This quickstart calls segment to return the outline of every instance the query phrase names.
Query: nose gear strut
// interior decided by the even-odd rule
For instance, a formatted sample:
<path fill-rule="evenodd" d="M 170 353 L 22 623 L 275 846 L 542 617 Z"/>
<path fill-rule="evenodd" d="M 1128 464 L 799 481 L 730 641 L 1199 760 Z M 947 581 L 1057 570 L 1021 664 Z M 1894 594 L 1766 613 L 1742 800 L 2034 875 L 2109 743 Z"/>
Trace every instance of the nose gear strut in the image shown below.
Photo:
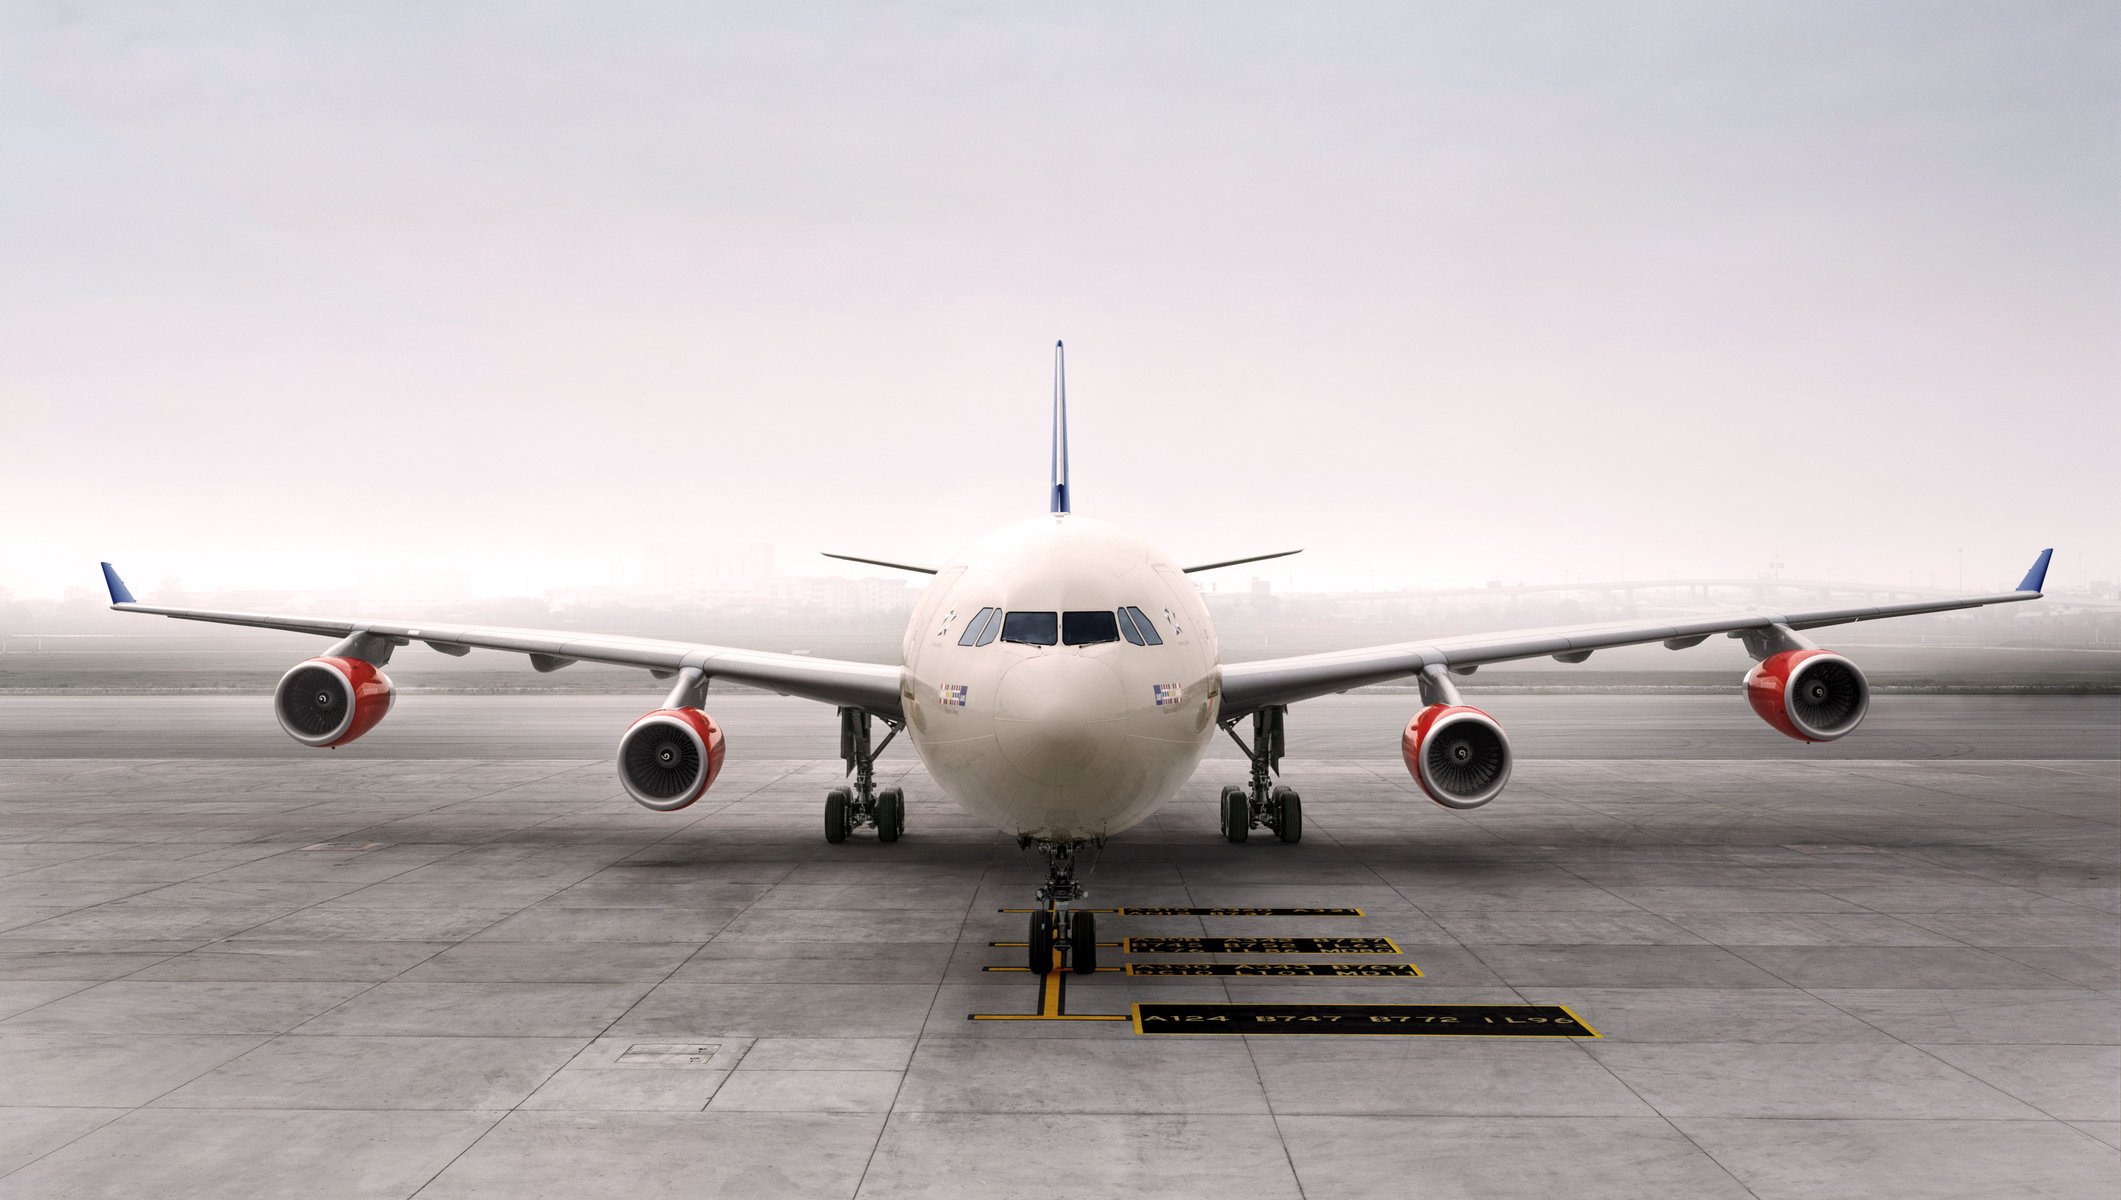
<path fill-rule="evenodd" d="M 1088 896 L 1088 890 L 1074 877 L 1078 852 L 1093 843 L 1081 840 L 1059 841 L 1019 837 L 1021 848 L 1036 846 L 1047 862 L 1047 879 L 1036 892 L 1036 900 L 1045 907 L 1031 913 L 1027 943 L 1027 965 L 1033 973 L 1044 975 L 1063 967 L 1078 974 L 1091 974 L 1097 970 L 1097 946 L 1094 914 L 1058 907 Z"/>

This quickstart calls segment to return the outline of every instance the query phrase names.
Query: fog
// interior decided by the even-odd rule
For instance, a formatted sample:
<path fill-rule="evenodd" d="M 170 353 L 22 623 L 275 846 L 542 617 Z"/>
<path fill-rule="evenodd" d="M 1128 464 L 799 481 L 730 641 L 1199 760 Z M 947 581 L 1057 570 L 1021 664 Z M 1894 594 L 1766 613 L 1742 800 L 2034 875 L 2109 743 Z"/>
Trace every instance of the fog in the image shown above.
<path fill-rule="evenodd" d="M 723 544 L 769 544 L 781 571 L 866 573 L 813 550 L 937 561 L 986 528 L 1044 507 L 1052 342 L 1067 339 L 1076 511 L 1138 527 L 1185 561 L 1304 546 L 1306 554 L 1253 571 L 1285 590 L 1761 575 L 2004 589 L 2050 544 L 2057 587 L 2121 578 L 2113 447 L 2121 442 L 2120 8 L 2091 4 L 1116 5 L 68 5 L 17 2 L 0 19 L 0 586 L 27 597 L 98 585 L 95 561 L 115 560 L 137 587 L 506 595 L 653 584 L 658 559 Z"/>

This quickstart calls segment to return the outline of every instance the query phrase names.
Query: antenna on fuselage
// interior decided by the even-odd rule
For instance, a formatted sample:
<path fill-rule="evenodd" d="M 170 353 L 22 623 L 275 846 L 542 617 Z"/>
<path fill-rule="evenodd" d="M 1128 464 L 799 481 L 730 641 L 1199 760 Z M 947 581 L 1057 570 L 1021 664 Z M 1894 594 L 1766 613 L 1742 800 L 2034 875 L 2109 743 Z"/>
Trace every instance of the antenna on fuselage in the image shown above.
<path fill-rule="evenodd" d="M 1071 512 L 1069 485 L 1066 416 L 1064 350 L 1063 342 L 1057 341 L 1055 354 L 1050 509 L 1052 514 L 1065 514 Z"/>

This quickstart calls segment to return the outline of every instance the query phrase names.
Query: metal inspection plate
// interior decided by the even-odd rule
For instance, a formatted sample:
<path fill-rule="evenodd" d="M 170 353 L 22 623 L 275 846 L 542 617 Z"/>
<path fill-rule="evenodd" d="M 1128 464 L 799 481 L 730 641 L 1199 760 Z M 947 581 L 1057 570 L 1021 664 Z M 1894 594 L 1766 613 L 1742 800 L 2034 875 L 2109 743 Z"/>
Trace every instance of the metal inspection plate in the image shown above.
<path fill-rule="evenodd" d="M 623 1064 L 679 1065 L 704 1065 L 712 1060 L 720 1048 L 719 1044 L 688 1043 L 684 1044 L 634 1044 L 616 1058 L 616 1062 Z"/>

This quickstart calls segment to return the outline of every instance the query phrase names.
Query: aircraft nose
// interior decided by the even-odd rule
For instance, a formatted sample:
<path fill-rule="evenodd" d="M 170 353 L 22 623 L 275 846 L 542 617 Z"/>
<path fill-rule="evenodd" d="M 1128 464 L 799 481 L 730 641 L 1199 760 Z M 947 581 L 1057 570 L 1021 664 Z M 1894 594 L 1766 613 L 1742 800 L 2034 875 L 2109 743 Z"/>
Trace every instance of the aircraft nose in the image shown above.
<path fill-rule="evenodd" d="M 998 689 L 995 715 L 997 740 L 1006 758 L 1027 778 L 1042 785 L 1067 786 L 1093 782 L 1122 746 L 1126 733 L 1123 687 L 1117 675 L 1100 661 L 1075 655 L 1043 654 L 1020 661 L 1003 676 Z"/>

